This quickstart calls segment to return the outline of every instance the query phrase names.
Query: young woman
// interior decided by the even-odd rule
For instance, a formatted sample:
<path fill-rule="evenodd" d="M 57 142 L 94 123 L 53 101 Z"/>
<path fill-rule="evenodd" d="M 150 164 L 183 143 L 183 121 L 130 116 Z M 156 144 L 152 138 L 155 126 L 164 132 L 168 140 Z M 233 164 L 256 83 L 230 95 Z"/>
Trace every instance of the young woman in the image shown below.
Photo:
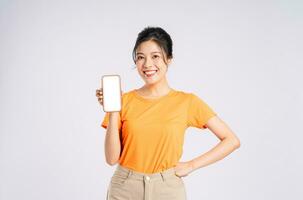
<path fill-rule="evenodd" d="M 173 89 L 168 83 L 166 74 L 173 57 L 172 52 L 172 41 L 170 35 L 160 27 L 148 27 L 139 33 L 133 51 L 133 58 L 139 74 L 145 83 L 141 88 L 122 93 L 122 108 L 120 112 L 114 112 L 106 113 L 101 126 L 106 128 L 105 145 L 105 152 L 106 162 L 110 165 L 118 164 L 112 177 L 107 192 L 107 199 L 132 200 L 186 200 L 186 193 L 183 178 L 195 170 L 208 165 L 225 157 L 240 146 L 240 141 L 232 131 L 204 101 L 195 94 Z M 202 129 L 208 128 L 222 141 L 209 151 L 196 158 L 186 162 L 179 162 L 182 152 L 185 130 L 189 127 L 196 127 Z M 99 102 L 103 106 L 102 88 L 95 91 Z"/>

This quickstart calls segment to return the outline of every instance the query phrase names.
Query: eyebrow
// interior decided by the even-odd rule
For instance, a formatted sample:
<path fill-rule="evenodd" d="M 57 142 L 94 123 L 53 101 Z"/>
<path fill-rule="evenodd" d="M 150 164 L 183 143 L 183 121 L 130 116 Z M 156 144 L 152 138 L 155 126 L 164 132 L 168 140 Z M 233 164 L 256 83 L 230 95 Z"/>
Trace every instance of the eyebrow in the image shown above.
<path fill-rule="evenodd" d="M 160 53 L 161 55 L 161 52 L 155 51 L 150 53 Z M 137 52 L 136 55 L 141 54 L 145 55 L 141 52 Z"/>

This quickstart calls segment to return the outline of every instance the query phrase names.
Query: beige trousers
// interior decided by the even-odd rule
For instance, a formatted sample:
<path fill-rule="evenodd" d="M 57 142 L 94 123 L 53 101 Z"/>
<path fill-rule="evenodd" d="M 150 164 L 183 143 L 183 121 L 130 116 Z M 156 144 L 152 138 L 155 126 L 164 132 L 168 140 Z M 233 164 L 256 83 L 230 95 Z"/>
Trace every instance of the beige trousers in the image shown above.
<path fill-rule="evenodd" d="M 124 167 L 118 164 L 114 173 L 111 178 L 109 186 L 107 190 L 107 200 L 186 200 L 186 195 L 185 186 L 182 177 L 177 176 L 175 173 L 175 169 L 171 168 L 161 172 L 149 174 L 145 173 L 137 172 L 130 169 Z"/>

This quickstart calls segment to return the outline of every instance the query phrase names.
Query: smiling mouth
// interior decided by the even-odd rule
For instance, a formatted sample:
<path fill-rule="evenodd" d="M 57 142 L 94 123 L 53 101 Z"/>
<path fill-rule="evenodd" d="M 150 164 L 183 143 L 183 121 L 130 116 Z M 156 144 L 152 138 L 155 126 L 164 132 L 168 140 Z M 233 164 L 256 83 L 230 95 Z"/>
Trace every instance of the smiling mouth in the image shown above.
<path fill-rule="evenodd" d="M 159 70 L 145 70 L 147 71 L 143 71 L 143 72 L 146 78 L 147 76 L 149 78 L 154 76 L 158 71 Z"/>

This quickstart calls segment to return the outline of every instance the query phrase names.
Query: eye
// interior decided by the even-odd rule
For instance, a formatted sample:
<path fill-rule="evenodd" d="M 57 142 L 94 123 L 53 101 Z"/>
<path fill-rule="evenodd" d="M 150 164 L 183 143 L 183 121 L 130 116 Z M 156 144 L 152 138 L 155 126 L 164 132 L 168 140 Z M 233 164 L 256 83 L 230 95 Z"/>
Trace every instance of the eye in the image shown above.
<path fill-rule="evenodd" d="M 153 58 L 159 58 L 161 56 L 157 55 L 154 55 Z"/>
<path fill-rule="evenodd" d="M 137 60 L 139 60 L 143 59 L 143 56 L 137 56 Z"/>

